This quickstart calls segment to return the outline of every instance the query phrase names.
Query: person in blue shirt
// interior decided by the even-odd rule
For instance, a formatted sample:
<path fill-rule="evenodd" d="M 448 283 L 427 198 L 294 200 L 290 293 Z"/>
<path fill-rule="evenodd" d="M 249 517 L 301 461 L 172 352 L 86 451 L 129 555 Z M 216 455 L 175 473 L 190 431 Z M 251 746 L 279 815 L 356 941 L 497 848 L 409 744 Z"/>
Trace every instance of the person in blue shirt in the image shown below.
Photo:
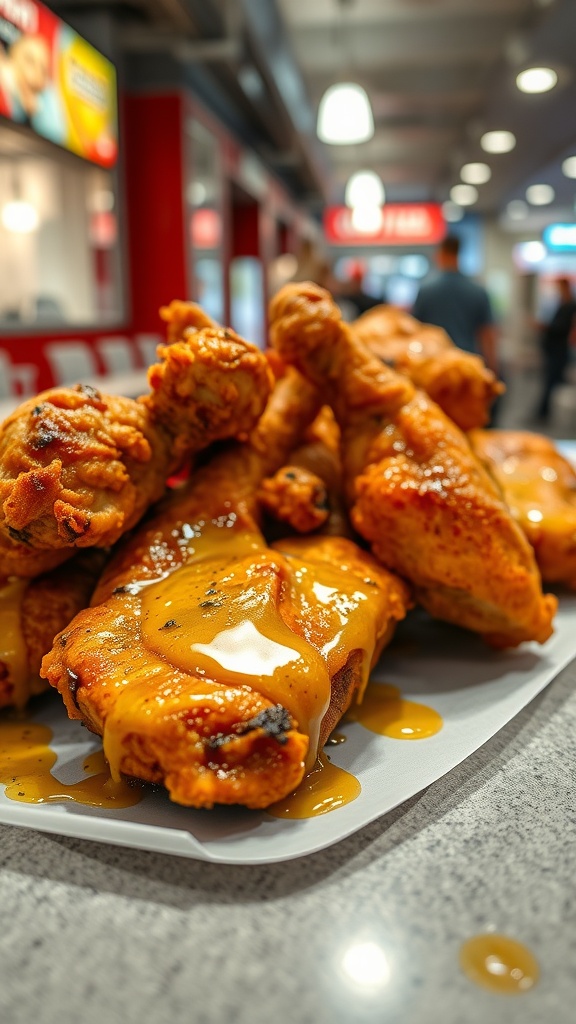
<path fill-rule="evenodd" d="M 556 387 L 563 383 L 570 360 L 570 346 L 576 322 L 576 304 L 569 279 L 562 277 L 556 281 L 559 303 L 551 319 L 547 324 L 539 325 L 541 329 L 541 345 L 543 360 L 543 388 L 538 410 L 537 418 L 544 421 L 549 417 L 551 397 Z"/>
<path fill-rule="evenodd" d="M 412 311 L 414 316 L 423 322 L 442 327 L 459 348 L 482 356 L 487 366 L 497 373 L 496 334 L 489 297 L 486 290 L 466 277 L 460 272 L 458 264 L 460 245 L 458 237 L 448 235 L 440 245 L 436 257 L 439 273 L 431 280 L 421 286 Z"/>

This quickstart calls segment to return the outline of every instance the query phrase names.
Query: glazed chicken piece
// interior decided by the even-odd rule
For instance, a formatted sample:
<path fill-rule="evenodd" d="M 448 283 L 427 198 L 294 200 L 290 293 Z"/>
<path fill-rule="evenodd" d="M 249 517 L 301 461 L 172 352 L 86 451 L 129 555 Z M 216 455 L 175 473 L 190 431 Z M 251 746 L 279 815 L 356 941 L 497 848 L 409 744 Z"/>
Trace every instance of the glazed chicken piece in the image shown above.
<path fill-rule="evenodd" d="M 369 310 L 351 325 L 354 335 L 368 347 L 372 353 L 398 372 L 407 375 L 418 388 L 425 391 L 463 431 L 486 425 L 489 421 L 491 405 L 496 396 L 504 392 L 505 387 L 485 365 L 480 357 L 463 351 L 454 345 L 447 334 L 441 328 L 423 324 L 404 312 L 382 304 Z"/>
<path fill-rule="evenodd" d="M 542 595 L 540 577 L 531 548 L 502 501 L 497 487 L 472 452 L 466 437 L 426 394 L 372 356 L 342 321 L 339 311 L 328 292 L 312 284 L 285 285 L 270 306 L 271 341 L 285 360 L 294 364 L 314 382 L 330 400 L 342 432 L 344 470 L 354 527 L 372 546 L 373 553 L 383 564 L 414 583 L 416 597 L 433 616 L 475 630 L 496 647 L 514 646 L 527 639 L 543 642 L 551 635 L 556 599 Z"/>
<path fill-rule="evenodd" d="M 87 606 L 107 556 L 103 551 L 92 550 L 79 553 L 65 565 L 32 580 L 13 577 L 0 583 L 0 709 L 13 706 L 22 711 L 30 698 L 49 688 L 47 683 L 39 675 L 42 658 L 52 646 L 54 636 L 64 628 L 79 611 Z"/>
<path fill-rule="evenodd" d="M 122 545 L 101 580 L 90 609 L 80 613 L 58 638 L 43 664 L 43 673 L 62 695 L 69 713 L 103 736 L 105 753 L 115 778 L 120 772 L 166 786 L 173 801 L 195 807 L 234 803 L 263 808 L 293 791 L 334 725 L 367 678 L 369 668 L 408 606 L 407 588 L 353 543 L 341 538 L 291 539 L 268 548 L 257 525 L 256 490 L 261 477 L 285 460 L 315 410 L 316 394 L 310 389 L 311 407 L 304 409 L 302 382 L 290 401 L 295 416 L 288 417 L 284 400 L 294 375 L 280 383 L 251 443 L 228 448 L 196 472 L 188 486 L 166 498 L 156 514 Z"/>
<path fill-rule="evenodd" d="M 107 547 L 138 522 L 145 510 L 164 493 L 166 478 L 193 453 L 220 439 L 247 435 L 265 406 L 272 380 L 265 356 L 231 331 L 209 327 L 185 333 L 181 340 L 160 349 L 162 361 L 149 369 L 150 394 L 137 400 L 108 396 L 86 385 L 54 388 L 22 404 L 0 427 L 0 532 L 4 538 L 0 551 L 0 575 L 35 576 L 68 558 L 78 547 Z"/>
<path fill-rule="evenodd" d="M 542 577 L 548 584 L 562 584 L 576 590 L 576 471 L 570 462 L 562 456 L 549 438 L 527 432 L 498 430 L 484 431 L 476 430 L 469 435 L 475 453 L 497 480 L 512 515 L 524 531 L 533 548 Z"/>

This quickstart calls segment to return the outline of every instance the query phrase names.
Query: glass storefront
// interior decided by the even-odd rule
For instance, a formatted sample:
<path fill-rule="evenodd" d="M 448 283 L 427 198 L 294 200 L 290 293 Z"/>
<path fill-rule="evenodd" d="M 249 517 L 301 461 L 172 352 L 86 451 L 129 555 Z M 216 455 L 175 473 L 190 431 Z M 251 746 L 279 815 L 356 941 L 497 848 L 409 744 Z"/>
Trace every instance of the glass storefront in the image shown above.
<path fill-rule="evenodd" d="M 21 330 L 84 326 L 103 327 L 121 320 L 124 313 L 115 178 L 113 173 L 70 154 L 21 129 L 2 123 L 0 127 L 0 333 L 9 334 Z"/>
<path fill-rule="evenodd" d="M 222 250 L 222 181 L 219 145 L 213 134 L 199 121 L 189 118 L 186 127 L 186 156 L 185 205 L 187 221 L 188 271 L 188 294 L 202 304 L 207 313 L 220 323 L 225 320 Z"/>

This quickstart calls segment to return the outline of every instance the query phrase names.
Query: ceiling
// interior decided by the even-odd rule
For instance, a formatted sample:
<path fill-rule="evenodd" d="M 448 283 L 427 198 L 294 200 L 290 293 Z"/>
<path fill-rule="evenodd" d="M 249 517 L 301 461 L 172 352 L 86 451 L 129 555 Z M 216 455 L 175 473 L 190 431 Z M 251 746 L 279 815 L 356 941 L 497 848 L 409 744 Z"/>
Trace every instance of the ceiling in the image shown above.
<path fill-rule="evenodd" d="M 374 139 L 361 145 L 328 147 L 333 168 L 332 199 L 341 199 L 346 179 L 360 165 L 381 175 L 390 200 L 446 199 L 450 186 L 458 182 L 460 168 L 466 161 L 483 159 L 491 164 L 493 180 L 480 188 L 479 209 L 496 209 L 506 200 L 523 194 L 525 179 L 538 180 L 538 172 L 564 149 L 576 142 L 574 75 L 575 70 L 576 6 L 572 0 L 545 3 L 532 0 L 314 0 L 279 0 L 284 21 L 314 109 L 328 86 L 339 80 L 353 80 L 367 88 L 375 119 Z M 546 96 L 525 96 L 514 86 L 519 69 L 543 61 L 560 71 L 559 86 Z M 519 141 L 515 152 L 490 158 L 483 154 L 478 141 L 485 130 L 504 127 L 515 132 Z M 575 188 L 566 183 L 571 198 Z"/>
<path fill-rule="evenodd" d="M 522 197 L 528 184 L 545 180 L 556 187 L 558 203 L 572 212 L 576 185 L 560 173 L 561 158 L 576 151 L 576 0 L 117 0 L 54 0 L 50 5 L 88 35 L 82 21 L 107 8 L 118 29 L 114 36 L 127 62 L 126 80 L 157 76 L 168 58 L 180 68 L 185 79 L 310 206 L 342 201 L 346 180 L 355 169 L 370 168 L 382 176 L 389 200 L 445 200 L 464 162 L 483 159 L 493 168 L 491 181 L 479 187 L 477 210 L 499 212 L 510 199 Z M 327 146 L 316 139 L 315 124 L 319 100 L 328 86 L 340 80 L 355 80 L 367 89 L 375 118 L 374 139 L 358 146 Z M 538 96 L 522 95 L 515 86 L 515 75 L 524 67 L 543 64 L 555 68 L 560 80 L 552 92 Z M 484 131 L 503 127 L 514 132 L 519 143 L 510 154 L 486 157 L 478 142 Z"/>

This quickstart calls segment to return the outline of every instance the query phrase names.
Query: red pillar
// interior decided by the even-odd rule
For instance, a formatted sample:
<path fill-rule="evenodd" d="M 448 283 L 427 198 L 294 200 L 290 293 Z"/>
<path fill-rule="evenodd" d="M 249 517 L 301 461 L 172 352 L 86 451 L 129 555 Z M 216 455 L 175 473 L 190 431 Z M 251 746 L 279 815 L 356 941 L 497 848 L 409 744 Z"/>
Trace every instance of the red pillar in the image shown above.
<path fill-rule="evenodd" d="M 187 298 L 187 289 L 182 137 L 183 113 L 182 97 L 178 94 L 161 95 L 129 95 L 125 97 L 125 155 L 131 319 L 135 331 L 155 331 L 159 330 L 158 308 L 176 298 Z"/>

